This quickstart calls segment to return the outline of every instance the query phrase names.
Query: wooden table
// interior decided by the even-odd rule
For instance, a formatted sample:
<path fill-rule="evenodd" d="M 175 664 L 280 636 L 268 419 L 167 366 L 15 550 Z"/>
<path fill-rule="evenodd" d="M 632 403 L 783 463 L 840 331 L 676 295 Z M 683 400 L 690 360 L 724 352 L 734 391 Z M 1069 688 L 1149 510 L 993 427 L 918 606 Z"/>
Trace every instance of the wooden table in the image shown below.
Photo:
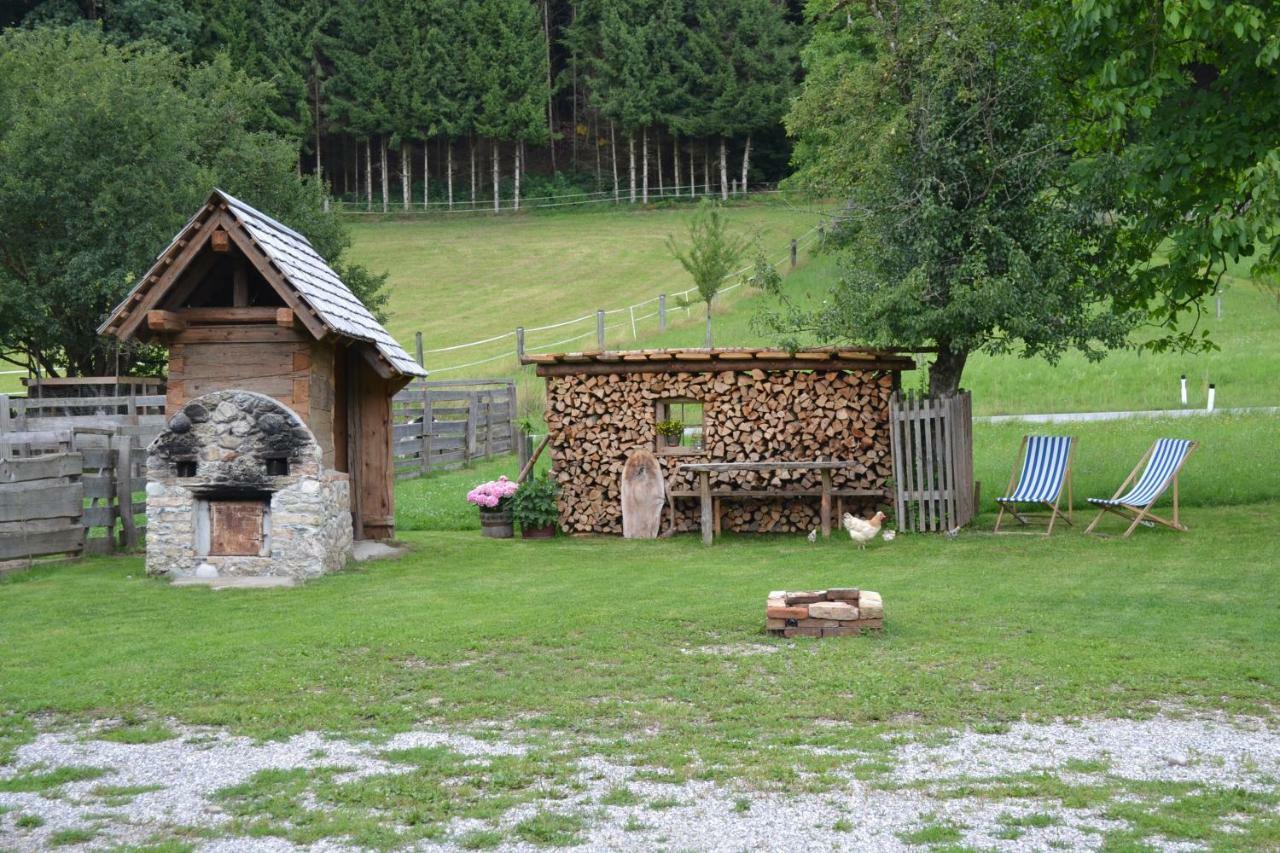
<path fill-rule="evenodd" d="M 831 502 L 833 496 L 883 497 L 885 491 L 873 489 L 832 490 L 832 471 L 852 467 L 860 463 L 853 461 L 808 461 L 697 463 L 680 464 L 676 470 L 694 472 L 699 474 L 699 489 L 696 494 L 701 500 L 701 528 L 703 543 L 708 545 L 713 542 L 718 520 L 713 508 L 713 500 L 727 497 L 754 498 L 781 498 L 797 496 L 811 496 L 812 492 L 781 489 L 711 491 L 710 478 L 712 473 L 751 471 L 818 470 L 821 477 L 821 490 L 817 493 L 821 501 L 820 513 L 823 538 L 829 537 L 831 530 Z M 671 497 L 693 497 L 694 493 L 672 492 Z"/>

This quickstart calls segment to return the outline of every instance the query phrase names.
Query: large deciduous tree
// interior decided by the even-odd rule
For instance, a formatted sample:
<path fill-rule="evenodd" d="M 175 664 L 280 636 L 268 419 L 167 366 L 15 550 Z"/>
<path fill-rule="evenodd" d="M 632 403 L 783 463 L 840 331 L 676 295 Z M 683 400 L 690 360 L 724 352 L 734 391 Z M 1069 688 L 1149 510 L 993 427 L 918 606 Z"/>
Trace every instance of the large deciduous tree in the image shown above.
<path fill-rule="evenodd" d="M 271 123 L 265 85 L 232 68 L 226 57 L 192 68 L 168 50 L 148 45 L 116 46 L 89 27 L 6 31 L 0 38 L 0 358 L 25 366 L 29 362 L 48 375 L 109 373 L 115 366 L 113 346 L 96 335 L 96 328 L 215 185 L 247 199 L 308 236 L 358 294 L 377 309 L 384 301 L 380 291 L 383 279 L 341 260 L 350 238 L 333 215 L 325 213 L 317 186 L 297 176 L 296 141 L 261 129 Z M 132 356 L 126 352 L 121 368 L 130 369 Z"/>
<path fill-rule="evenodd" d="M 1081 0 L 1058 7 L 1060 34 L 1067 51 L 1066 70 L 1075 81 L 1076 139 L 1085 158 L 1118 153 L 1129 163 L 1127 190 L 1133 200 L 1134 215 L 1120 222 L 1128 238 L 1138 244 L 1144 259 L 1129 287 L 1116 292 L 1119 303 L 1148 311 L 1167 331 L 1148 345 L 1158 348 L 1204 344 L 1175 323 L 1185 310 L 1196 311 L 1231 263 L 1247 258 L 1254 274 L 1264 281 L 1280 272 L 1280 4 L 1269 0 L 1210 2 L 1206 0 Z"/>
<path fill-rule="evenodd" d="M 848 199 L 832 235 L 842 254 L 842 277 L 824 304 L 811 310 L 784 299 L 782 307 L 765 317 L 766 324 L 793 341 L 801 331 L 824 341 L 937 350 L 930 368 L 930 391 L 938 395 L 957 391 L 968 355 L 977 351 L 1055 358 L 1073 346 L 1094 358 L 1122 344 L 1135 319 L 1131 313 L 1109 311 L 1109 294 L 1126 273 L 1130 258 L 1112 223 L 1126 213 L 1112 189 L 1118 186 L 1114 160 L 1100 155 L 1088 170 L 1075 170 L 1067 143 L 1063 91 L 1039 44 L 1038 30 L 1019 4 L 968 0 L 878 0 L 857 11 L 848 6 L 818 23 L 821 33 L 804 55 L 810 74 L 788 121 L 797 140 L 797 182 Z M 821 1 L 810 8 L 819 13 L 833 4 Z"/>

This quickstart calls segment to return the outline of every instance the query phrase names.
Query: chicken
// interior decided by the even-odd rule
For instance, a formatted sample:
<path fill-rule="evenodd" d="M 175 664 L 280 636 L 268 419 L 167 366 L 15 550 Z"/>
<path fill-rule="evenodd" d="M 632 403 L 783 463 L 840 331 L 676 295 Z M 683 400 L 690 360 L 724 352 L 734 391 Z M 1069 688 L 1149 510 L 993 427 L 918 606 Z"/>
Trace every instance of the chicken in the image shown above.
<path fill-rule="evenodd" d="M 843 525 L 860 548 L 865 548 L 866 543 L 878 535 L 885 516 L 883 512 L 878 512 L 869 520 L 859 519 L 847 513 L 843 516 Z"/>
<path fill-rule="evenodd" d="M 817 529 L 815 528 L 808 533 L 807 538 L 808 543 L 812 544 L 816 542 L 817 538 Z"/>
<path fill-rule="evenodd" d="M 896 535 L 896 531 L 889 529 L 891 530 L 885 530 L 882 534 L 882 539 L 887 542 L 892 541 Z"/>

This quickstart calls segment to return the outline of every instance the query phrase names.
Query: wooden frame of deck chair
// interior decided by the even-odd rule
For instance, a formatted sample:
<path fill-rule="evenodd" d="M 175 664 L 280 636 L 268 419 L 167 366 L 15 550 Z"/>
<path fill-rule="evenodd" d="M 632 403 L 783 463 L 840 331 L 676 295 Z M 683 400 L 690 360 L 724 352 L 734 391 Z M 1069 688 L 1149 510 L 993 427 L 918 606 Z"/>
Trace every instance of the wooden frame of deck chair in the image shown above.
<path fill-rule="evenodd" d="M 1018 456 L 1015 460 L 1006 496 L 995 498 L 1000 508 L 993 533 L 1001 533 L 1000 526 L 1006 510 L 1021 524 L 1028 525 L 1027 514 L 1019 510 L 1019 504 L 1040 504 L 1049 510 L 1048 524 L 1042 535 L 1050 535 L 1057 519 L 1062 518 L 1068 525 L 1072 524 L 1072 502 L 1071 469 L 1076 443 L 1074 436 L 1054 436 L 1024 435 Z M 1064 484 L 1067 494 L 1067 510 L 1064 514 L 1059 507 Z M 1003 533 L 1033 533 L 1038 531 L 1007 531 Z"/>
<path fill-rule="evenodd" d="M 1180 523 L 1179 510 L 1178 474 L 1182 466 L 1200 444 L 1194 440 L 1161 438 L 1152 444 L 1111 499 L 1089 498 L 1090 503 L 1101 508 L 1099 514 L 1086 529 L 1085 533 L 1091 533 L 1107 512 L 1112 512 L 1132 522 L 1122 536 L 1129 537 L 1140 522 L 1152 527 L 1155 522 L 1185 533 L 1189 529 Z M 1173 511 L 1171 520 L 1152 514 L 1151 509 L 1171 484 L 1173 489 Z M 1125 491 L 1141 469 L 1142 474 L 1126 495 Z"/>

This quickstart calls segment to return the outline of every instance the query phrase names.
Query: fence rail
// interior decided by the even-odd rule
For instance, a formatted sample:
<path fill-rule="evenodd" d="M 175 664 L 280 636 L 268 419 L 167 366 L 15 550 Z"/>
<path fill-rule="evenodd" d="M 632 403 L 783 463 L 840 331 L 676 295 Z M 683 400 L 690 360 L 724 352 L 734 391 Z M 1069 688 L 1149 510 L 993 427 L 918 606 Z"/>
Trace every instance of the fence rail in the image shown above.
<path fill-rule="evenodd" d="M 442 381 L 416 381 L 396 395 L 393 401 L 393 446 L 396 479 L 406 479 L 420 476 L 432 471 L 466 464 L 472 461 L 512 452 L 516 447 L 516 393 L 514 383 L 506 380 L 448 380 Z"/>
<path fill-rule="evenodd" d="M 976 502 L 973 470 L 971 397 L 968 392 L 942 397 L 926 397 L 896 392 L 891 399 L 890 422 L 898 530 L 928 532 L 948 531 L 968 524 L 975 515 Z"/>

